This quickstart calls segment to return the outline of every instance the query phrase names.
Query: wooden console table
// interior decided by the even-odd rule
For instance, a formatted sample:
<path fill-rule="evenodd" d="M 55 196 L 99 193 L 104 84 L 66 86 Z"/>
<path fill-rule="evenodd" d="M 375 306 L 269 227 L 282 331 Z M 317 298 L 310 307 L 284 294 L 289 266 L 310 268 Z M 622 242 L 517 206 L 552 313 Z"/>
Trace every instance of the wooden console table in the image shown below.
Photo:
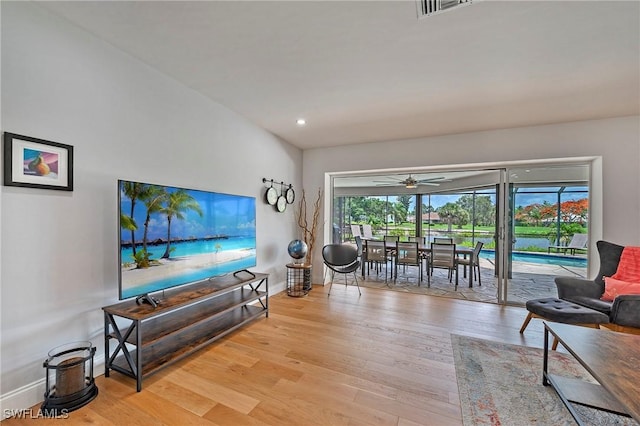
<path fill-rule="evenodd" d="M 268 316 L 268 274 L 241 272 L 236 275 L 228 275 L 202 281 L 174 289 L 166 290 L 155 308 L 147 304 L 137 304 L 134 299 L 104 307 L 105 335 L 105 377 L 109 377 L 110 369 L 136 379 L 137 391 L 141 391 L 143 378 L 176 361 L 181 359 L 247 323 L 263 315 Z M 109 344 L 112 339 L 117 341 L 117 347 L 111 353 Z"/>
<path fill-rule="evenodd" d="M 592 407 L 628 416 L 640 422 L 640 369 L 640 336 L 618 333 L 606 330 L 600 330 L 571 325 L 545 322 L 543 372 L 543 386 L 552 385 L 578 424 L 583 424 L 578 414 L 571 405 L 571 401 Z M 600 385 L 550 374 L 548 370 L 549 334 L 553 335 L 592 376 Z"/>

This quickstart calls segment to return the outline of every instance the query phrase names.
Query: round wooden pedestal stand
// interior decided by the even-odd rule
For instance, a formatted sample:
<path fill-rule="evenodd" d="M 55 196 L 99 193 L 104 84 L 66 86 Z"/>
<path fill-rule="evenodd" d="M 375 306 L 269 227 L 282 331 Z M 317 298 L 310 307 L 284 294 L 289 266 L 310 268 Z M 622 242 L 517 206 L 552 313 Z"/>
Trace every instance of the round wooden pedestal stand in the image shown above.
<path fill-rule="evenodd" d="M 300 264 L 290 263 L 286 265 L 287 269 L 287 296 L 300 297 L 306 296 L 311 288 L 311 277 L 312 265 L 308 264 Z"/>

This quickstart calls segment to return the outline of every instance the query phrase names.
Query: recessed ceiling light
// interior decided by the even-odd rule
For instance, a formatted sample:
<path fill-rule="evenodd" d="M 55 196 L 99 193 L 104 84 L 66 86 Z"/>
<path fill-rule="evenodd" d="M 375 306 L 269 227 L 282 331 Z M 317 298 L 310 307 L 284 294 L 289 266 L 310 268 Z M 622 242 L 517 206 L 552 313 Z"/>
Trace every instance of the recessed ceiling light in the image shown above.
<path fill-rule="evenodd" d="M 298 118 L 300 119 L 297 119 L 296 123 L 298 124 L 296 125 L 302 126 L 306 125 L 306 120 L 302 118 Z"/>

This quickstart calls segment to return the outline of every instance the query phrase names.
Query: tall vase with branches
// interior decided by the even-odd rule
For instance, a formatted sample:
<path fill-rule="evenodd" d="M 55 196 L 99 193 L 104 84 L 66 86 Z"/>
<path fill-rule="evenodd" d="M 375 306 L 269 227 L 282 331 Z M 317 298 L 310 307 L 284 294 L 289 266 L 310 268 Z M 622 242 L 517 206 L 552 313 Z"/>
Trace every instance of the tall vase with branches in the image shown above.
<path fill-rule="evenodd" d="M 317 198 L 314 203 L 313 210 L 310 223 L 307 213 L 307 208 L 306 195 L 303 188 L 297 215 L 297 221 L 301 231 L 303 240 L 307 245 L 308 250 L 305 260 L 305 264 L 311 265 L 313 257 L 313 250 L 317 232 L 318 222 L 320 211 L 320 207 L 322 195 L 322 189 L 318 188 Z"/>

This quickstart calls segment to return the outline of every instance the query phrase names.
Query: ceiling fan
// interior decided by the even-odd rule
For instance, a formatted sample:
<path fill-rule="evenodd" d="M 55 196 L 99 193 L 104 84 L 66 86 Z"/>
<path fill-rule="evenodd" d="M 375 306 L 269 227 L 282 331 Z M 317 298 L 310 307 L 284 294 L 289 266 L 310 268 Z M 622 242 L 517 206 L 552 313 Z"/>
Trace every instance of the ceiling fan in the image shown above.
<path fill-rule="evenodd" d="M 402 185 L 409 189 L 417 188 L 418 185 L 424 185 L 437 186 L 441 185 L 435 181 L 439 181 L 442 182 L 447 181 L 444 176 L 422 179 L 415 179 L 410 173 L 406 178 L 402 179 L 391 177 L 386 178 L 394 180 L 394 182 L 384 181 L 375 181 L 377 186 L 391 186 Z"/>

